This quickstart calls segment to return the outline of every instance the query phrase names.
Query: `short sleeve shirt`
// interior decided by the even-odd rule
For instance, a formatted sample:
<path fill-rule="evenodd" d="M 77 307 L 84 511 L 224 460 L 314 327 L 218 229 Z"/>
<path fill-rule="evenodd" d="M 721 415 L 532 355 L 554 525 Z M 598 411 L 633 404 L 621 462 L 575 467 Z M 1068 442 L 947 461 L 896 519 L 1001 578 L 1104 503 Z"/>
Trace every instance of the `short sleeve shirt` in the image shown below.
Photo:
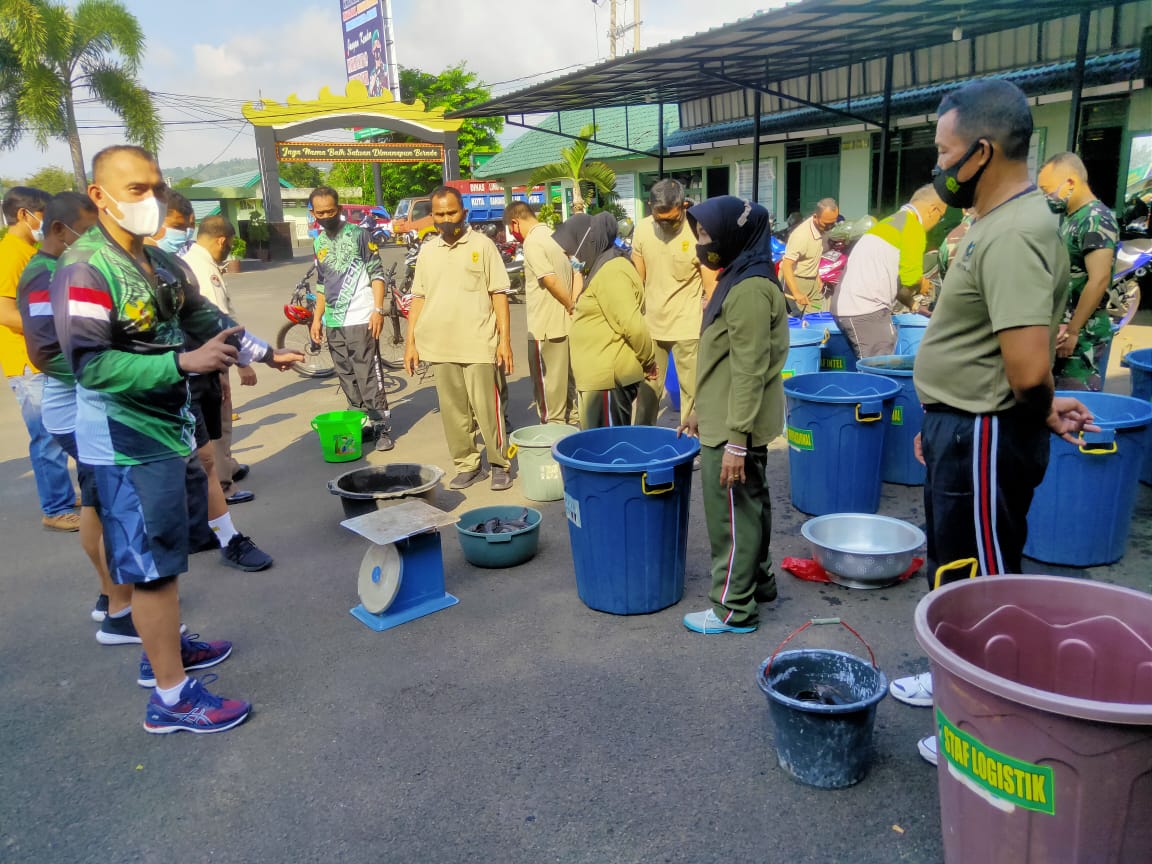
<path fill-rule="evenodd" d="M 370 248 L 368 232 L 356 225 L 345 223 L 335 237 L 330 237 L 326 231 L 321 231 L 314 240 L 314 250 L 317 269 L 317 291 L 324 294 L 325 300 L 324 324 L 329 327 L 341 327 L 367 324 L 375 307 L 374 297 L 371 284 L 372 280 L 382 278 L 382 266 L 376 253 Z"/>
<path fill-rule="evenodd" d="M 0 241 L 0 297 L 8 298 L 16 303 L 20 278 L 24 270 L 36 252 L 36 247 L 9 231 Z M 6 376 L 12 377 L 24 375 L 25 367 L 30 365 L 24 337 L 4 326 L 0 325 L 0 363 Z"/>
<path fill-rule="evenodd" d="M 1070 261 L 1070 276 L 1067 317 L 1070 321 L 1088 280 L 1085 256 L 1093 251 L 1104 249 L 1115 251 L 1118 242 L 1119 228 L 1113 212 L 1098 200 L 1093 200 L 1065 216 L 1060 222 L 1060 232 L 1068 250 Z M 1101 308 L 1107 304 L 1106 294 L 1101 303 Z"/>
<path fill-rule="evenodd" d="M 412 292 L 414 297 L 424 298 L 424 305 L 417 320 L 413 336 L 422 361 L 451 363 L 493 363 L 498 343 L 496 316 L 491 294 L 508 292 L 510 281 L 497 247 L 489 238 L 469 228 L 457 243 L 449 245 L 439 236 L 425 243 L 417 260 Z"/>
<path fill-rule="evenodd" d="M 906 205 L 895 214 L 879 222 L 861 238 L 851 252 L 841 284 L 831 302 L 834 315 L 845 317 L 869 314 L 890 309 L 895 300 L 899 285 L 918 287 L 923 275 L 923 261 L 926 244 L 926 235 L 916 210 Z"/>
<path fill-rule="evenodd" d="M 937 305 L 924 336 L 915 362 L 914 381 L 921 402 L 941 404 L 975 414 L 997 413 L 1015 405 L 997 334 L 1003 330 L 1040 325 L 1050 329 L 1050 359 L 1054 357 L 1056 333 L 1065 308 L 1069 269 L 1068 256 L 1056 222 L 1039 191 L 1033 190 L 1011 199 L 974 222 L 953 256 Z"/>
<path fill-rule="evenodd" d="M 561 288 L 571 294 L 573 278 L 573 272 L 568 257 L 553 238 L 551 229 L 543 224 L 538 224 L 526 236 L 523 243 L 525 270 L 527 319 L 529 338 L 538 341 L 562 338 L 569 335 L 571 318 L 566 309 L 539 281 L 542 277 L 553 276 L 560 281 Z"/>
<path fill-rule="evenodd" d="M 701 331 L 703 287 L 696 250 L 696 240 L 687 219 L 683 219 L 678 230 L 671 232 L 660 226 L 649 216 L 641 220 L 635 231 L 633 250 L 643 258 L 645 272 L 644 297 L 646 322 L 653 339 L 671 341 L 698 339 Z"/>
<path fill-rule="evenodd" d="M 788 237 L 784 258 L 795 262 L 795 276 L 805 279 L 815 279 L 818 275 L 820 259 L 827 247 L 826 238 L 815 228 L 815 216 L 813 215 L 796 226 Z"/>

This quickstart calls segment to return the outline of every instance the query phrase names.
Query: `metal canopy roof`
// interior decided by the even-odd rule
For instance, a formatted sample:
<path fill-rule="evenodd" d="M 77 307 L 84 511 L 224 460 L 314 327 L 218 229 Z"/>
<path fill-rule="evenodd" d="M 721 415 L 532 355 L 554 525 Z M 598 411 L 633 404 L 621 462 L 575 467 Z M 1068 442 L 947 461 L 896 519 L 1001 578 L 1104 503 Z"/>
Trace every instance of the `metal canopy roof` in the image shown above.
<path fill-rule="evenodd" d="M 746 87 L 764 87 L 771 81 L 780 81 L 953 41 L 953 28 L 960 26 L 965 39 L 1115 5 L 1117 0 L 804 0 L 796 3 L 564 76 L 448 114 L 454 118 L 525 114 L 650 103 L 677 104 Z"/>

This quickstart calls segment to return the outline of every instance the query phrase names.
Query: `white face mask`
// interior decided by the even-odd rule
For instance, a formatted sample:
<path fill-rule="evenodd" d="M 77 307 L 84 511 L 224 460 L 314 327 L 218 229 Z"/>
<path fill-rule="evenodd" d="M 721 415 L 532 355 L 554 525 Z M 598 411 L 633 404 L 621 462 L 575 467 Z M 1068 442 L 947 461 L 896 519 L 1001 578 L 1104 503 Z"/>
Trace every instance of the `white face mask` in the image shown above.
<path fill-rule="evenodd" d="M 140 201 L 120 203 L 101 187 L 102 192 L 115 204 L 122 213 L 122 217 L 116 217 L 105 207 L 105 212 L 124 230 L 138 237 L 150 237 L 159 231 L 164 216 L 157 198 L 153 196 Z"/>
<path fill-rule="evenodd" d="M 39 224 L 37 228 L 31 229 L 30 228 L 34 243 L 39 244 L 43 242 L 44 236 L 44 226 L 43 217 L 39 217 Z"/>

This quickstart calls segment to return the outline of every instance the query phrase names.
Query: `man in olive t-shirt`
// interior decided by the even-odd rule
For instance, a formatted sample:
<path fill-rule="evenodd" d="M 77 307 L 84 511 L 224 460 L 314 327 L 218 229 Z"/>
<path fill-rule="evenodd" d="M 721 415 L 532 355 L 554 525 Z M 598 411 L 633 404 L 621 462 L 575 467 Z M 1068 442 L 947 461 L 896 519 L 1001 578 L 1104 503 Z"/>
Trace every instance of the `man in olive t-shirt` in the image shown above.
<path fill-rule="evenodd" d="M 780 263 L 779 276 L 784 287 L 791 311 L 803 313 L 819 312 L 824 308 L 824 300 L 819 275 L 820 259 L 828 247 L 826 234 L 837 224 L 839 216 L 838 204 L 833 198 L 825 198 L 818 202 L 813 215 L 796 226 L 789 235 L 784 255 Z"/>
<path fill-rule="evenodd" d="M 686 218 L 685 193 L 680 182 L 670 178 L 657 181 L 649 194 L 649 205 L 652 213 L 637 225 L 632 247 L 632 260 L 644 284 L 645 320 L 656 347 L 657 379 L 650 381 L 653 394 L 643 393 L 639 397 L 649 402 L 654 393 L 656 405 L 650 406 L 652 417 L 658 412 L 658 403 L 663 394 L 669 354 L 674 360 L 680 391 L 680 414 L 684 419 L 691 414 L 695 403 L 698 352 L 703 304 L 716 284 L 715 272 L 702 268 L 696 254 L 696 239 Z"/>

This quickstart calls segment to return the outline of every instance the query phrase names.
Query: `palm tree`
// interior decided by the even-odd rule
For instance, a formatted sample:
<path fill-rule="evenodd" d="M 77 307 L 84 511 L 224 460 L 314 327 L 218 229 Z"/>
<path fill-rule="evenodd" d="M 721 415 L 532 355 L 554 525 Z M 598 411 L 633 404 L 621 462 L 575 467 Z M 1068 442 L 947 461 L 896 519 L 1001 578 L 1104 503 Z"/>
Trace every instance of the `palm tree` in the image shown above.
<path fill-rule="evenodd" d="M 52 139 L 68 140 L 78 189 L 88 187 L 75 109 L 75 92 L 80 87 L 123 119 L 126 139 L 155 151 L 162 137 L 162 125 L 149 92 L 136 79 L 144 49 L 144 35 L 136 18 L 118 0 L 81 0 L 72 8 L 52 0 L 0 0 L 0 148 L 14 149 L 24 132 L 30 132 L 41 149 Z"/>
<path fill-rule="evenodd" d="M 603 196 L 611 196 L 614 192 L 616 176 L 613 170 L 602 162 L 586 162 L 591 139 L 597 131 L 597 126 L 589 124 L 581 129 L 578 140 L 561 149 L 561 161 L 539 167 L 531 176 L 529 183 L 533 186 L 559 181 L 570 181 L 573 186 L 573 212 L 582 213 L 585 209 L 585 197 L 595 190 Z"/>

